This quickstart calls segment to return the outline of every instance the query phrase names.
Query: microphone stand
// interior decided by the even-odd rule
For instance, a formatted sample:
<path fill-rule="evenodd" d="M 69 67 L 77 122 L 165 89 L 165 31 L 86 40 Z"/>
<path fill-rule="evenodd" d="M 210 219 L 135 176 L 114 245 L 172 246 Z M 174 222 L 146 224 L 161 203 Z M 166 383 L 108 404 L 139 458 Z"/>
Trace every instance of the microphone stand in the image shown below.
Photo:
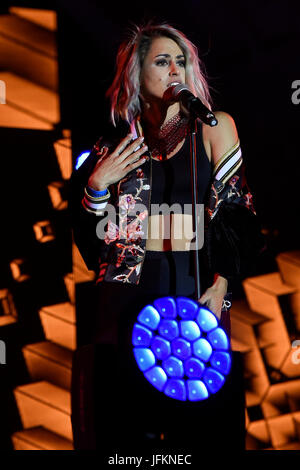
<path fill-rule="evenodd" d="M 197 170 L 196 147 L 196 139 L 197 125 L 195 116 L 193 116 L 192 121 L 192 130 L 190 138 L 190 173 L 191 177 L 192 197 L 192 215 L 193 233 L 195 233 L 195 237 L 194 237 L 196 248 L 194 251 L 194 266 L 195 274 L 194 272 L 195 282 L 195 299 L 197 302 L 200 297 L 201 293 L 200 286 L 200 269 L 198 253 L 199 240 L 198 221 L 198 202 L 197 179 Z"/>

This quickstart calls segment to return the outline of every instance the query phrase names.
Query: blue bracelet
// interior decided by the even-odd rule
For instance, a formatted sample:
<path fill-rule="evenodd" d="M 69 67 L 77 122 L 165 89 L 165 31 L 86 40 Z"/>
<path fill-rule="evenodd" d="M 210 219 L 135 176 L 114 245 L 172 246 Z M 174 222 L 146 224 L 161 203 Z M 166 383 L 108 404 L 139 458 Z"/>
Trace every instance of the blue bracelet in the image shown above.
<path fill-rule="evenodd" d="M 105 190 L 99 191 L 95 190 L 92 188 L 88 186 L 86 186 L 86 189 L 88 193 L 91 197 L 101 197 L 107 194 L 108 192 L 107 187 Z"/>

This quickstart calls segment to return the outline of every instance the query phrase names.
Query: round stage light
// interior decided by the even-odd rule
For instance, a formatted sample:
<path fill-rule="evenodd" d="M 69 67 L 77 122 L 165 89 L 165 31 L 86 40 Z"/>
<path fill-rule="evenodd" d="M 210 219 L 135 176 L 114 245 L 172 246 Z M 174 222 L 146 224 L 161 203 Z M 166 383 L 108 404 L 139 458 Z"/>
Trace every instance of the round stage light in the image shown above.
<path fill-rule="evenodd" d="M 157 389 L 173 399 L 184 401 L 195 401 L 204 400 L 221 389 L 231 368 L 231 356 L 229 339 L 223 328 L 220 327 L 218 319 L 207 307 L 202 306 L 194 300 L 184 297 L 163 297 L 144 307 L 138 316 L 137 321 L 134 325 L 132 335 L 133 352 L 138 366 L 148 381 Z"/>

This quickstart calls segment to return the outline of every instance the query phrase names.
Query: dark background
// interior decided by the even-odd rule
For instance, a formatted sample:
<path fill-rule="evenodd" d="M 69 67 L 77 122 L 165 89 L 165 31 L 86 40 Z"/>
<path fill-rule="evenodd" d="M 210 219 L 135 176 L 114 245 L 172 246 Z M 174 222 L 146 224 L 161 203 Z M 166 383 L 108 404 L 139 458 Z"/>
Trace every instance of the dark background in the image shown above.
<path fill-rule="evenodd" d="M 82 151 L 90 148 L 98 137 L 105 132 L 108 119 L 108 104 L 104 94 L 113 79 L 115 57 L 119 43 L 131 23 L 138 23 L 152 19 L 167 21 L 184 32 L 198 47 L 200 56 L 205 63 L 215 105 L 214 109 L 228 112 L 235 119 L 247 168 L 248 181 L 255 198 L 256 207 L 267 233 L 269 255 L 263 262 L 269 267 L 259 269 L 272 269 L 272 262 L 277 252 L 299 248 L 297 173 L 299 166 L 299 126 L 300 106 L 292 103 L 292 82 L 300 78 L 299 61 L 300 44 L 299 35 L 299 19 L 300 7 L 294 2 L 273 1 L 219 2 L 200 2 L 196 0 L 185 2 L 132 1 L 119 3 L 88 0 L 81 4 L 63 0 L 58 3 L 59 22 L 58 37 L 62 117 L 63 125 L 72 129 L 74 159 Z"/>
<path fill-rule="evenodd" d="M 1 411 L 2 426 L 0 433 L 2 448 L 11 448 L 10 434 L 22 427 L 10 391 L 16 386 L 30 381 L 20 349 L 23 345 L 44 339 L 37 313 L 39 308 L 46 304 L 66 301 L 67 297 L 62 280 L 63 275 L 71 271 L 71 241 L 65 212 L 59 214 L 52 210 L 46 185 L 60 177 L 51 143 L 60 136 L 62 129 L 71 129 L 74 161 L 81 152 L 88 150 L 107 129 L 109 109 L 105 93 L 113 78 L 115 58 L 119 43 L 130 24 L 149 20 L 166 21 L 184 32 L 199 47 L 199 55 L 205 64 L 216 109 L 228 112 L 236 122 L 247 170 L 248 182 L 255 198 L 255 203 L 266 237 L 267 247 L 257 266 L 257 274 L 277 271 L 275 256 L 282 251 L 299 249 L 300 239 L 298 199 L 299 161 L 299 128 L 300 106 L 292 103 L 292 82 L 300 79 L 299 55 L 300 51 L 300 7 L 297 2 L 276 1 L 202 2 L 195 0 L 184 2 L 131 1 L 121 2 L 88 0 L 80 2 L 64 1 L 24 1 L 2 2 L 0 13 L 4 13 L 10 5 L 57 10 L 58 17 L 57 44 L 58 48 L 61 121 L 53 133 L 2 129 L 0 134 L 2 155 L 10 157 L 2 158 L 2 175 L 7 175 L 2 183 L 3 197 L 7 197 L 10 179 L 13 174 L 15 187 L 22 188 L 26 177 L 26 196 L 17 217 L 11 217 L 13 204 L 2 206 L 2 245 L 0 279 L 1 286 L 10 288 L 16 300 L 19 317 L 18 324 L 2 333 L 1 338 L 8 344 L 7 363 L 16 365 L 13 371 L 1 366 L 1 383 L 9 383 L 9 390 L 2 386 Z M 32 232 L 32 224 L 42 218 L 50 218 L 59 237 L 45 248 L 37 245 Z M 14 283 L 8 268 L 9 261 L 19 256 L 31 259 L 32 281 L 23 286 Z M 26 147 L 32 166 L 26 165 Z M 40 155 L 48 155 L 43 161 Z M 18 141 L 18 147 L 11 144 Z"/>
<path fill-rule="evenodd" d="M 89 150 L 99 136 L 105 133 L 109 112 L 105 92 L 113 79 L 115 58 L 119 43 L 131 24 L 144 22 L 149 20 L 166 21 L 183 31 L 199 47 L 199 55 L 205 64 L 215 105 L 213 109 L 225 111 L 232 115 L 236 123 L 247 168 L 248 181 L 255 197 L 256 207 L 269 236 L 269 247 L 274 253 L 299 247 L 297 172 L 299 168 L 299 127 L 300 105 L 292 104 L 292 82 L 300 79 L 299 54 L 300 50 L 299 1 L 262 0 L 200 2 L 196 0 L 185 2 L 132 1 L 124 2 L 93 0 L 74 2 L 70 0 L 48 1 L 23 1 L 2 2 L 1 12 L 11 5 L 57 10 L 58 16 L 58 50 L 61 115 L 61 128 L 71 128 L 74 160 L 82 150 Z"/>

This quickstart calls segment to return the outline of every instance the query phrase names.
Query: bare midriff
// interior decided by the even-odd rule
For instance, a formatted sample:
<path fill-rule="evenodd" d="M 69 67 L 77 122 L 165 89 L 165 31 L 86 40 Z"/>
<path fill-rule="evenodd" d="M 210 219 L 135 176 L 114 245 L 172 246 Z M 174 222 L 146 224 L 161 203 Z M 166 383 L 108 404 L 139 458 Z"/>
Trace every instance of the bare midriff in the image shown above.
<path fill-rule="evenodd" d="M 193 231 L 192 218 L 192 214 L 180 214 L 161 215 L 161 214 L 149 216 L 148 221 L 148 234 L 146 242 L 146 250 L 151 251 L 189 251 L 194 248 L 194 243 L 192 241 L 194 237 Z M 182 147 L 185 141 L 181 141 L 171 154 L 169 154 L 167 158 L 172 158 Z M 211 158 L 210 143 L 204 140 L 204 146 L 209 159 Z"/>
<path fill-rule="evenodd" d="M 155 215 L 149 216 L 148 225 L 148 235 L 146 243 L 146 250 L 155 251 L 190 251 L 191 247 L 191 242 L 193 238 L 192 221 L 192 215 L 188 214 L 179 214 L 161 215 Z"/>

